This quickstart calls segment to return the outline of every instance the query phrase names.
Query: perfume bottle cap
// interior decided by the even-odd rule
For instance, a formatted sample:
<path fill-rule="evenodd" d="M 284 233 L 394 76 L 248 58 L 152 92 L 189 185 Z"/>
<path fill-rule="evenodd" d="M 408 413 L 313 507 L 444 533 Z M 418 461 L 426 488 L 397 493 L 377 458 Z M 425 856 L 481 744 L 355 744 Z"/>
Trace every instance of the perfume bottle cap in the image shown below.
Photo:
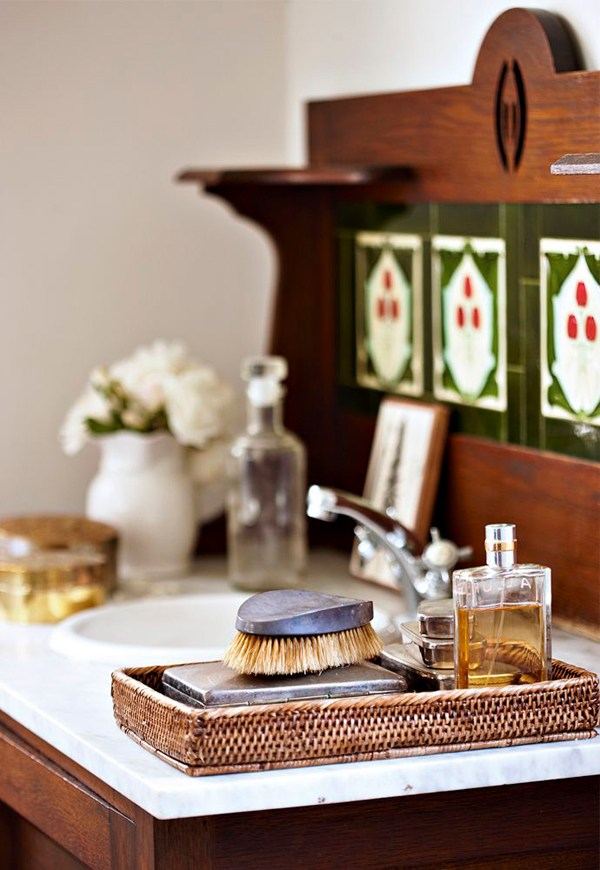
<path fill-rule="evenodd" d="M 485 545 L 487 564 L 496 567 L 507 567 L 515 563 L 516 540 L 516 526 L 513 524 L 489 524 L 485 526 Z"/>

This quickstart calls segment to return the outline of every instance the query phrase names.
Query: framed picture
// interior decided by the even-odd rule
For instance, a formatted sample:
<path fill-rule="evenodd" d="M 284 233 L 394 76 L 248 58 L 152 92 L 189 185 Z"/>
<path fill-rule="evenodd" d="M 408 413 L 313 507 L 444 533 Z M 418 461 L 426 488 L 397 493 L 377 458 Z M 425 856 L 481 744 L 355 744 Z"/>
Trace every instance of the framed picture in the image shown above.
<path fill-rule="evenodd" d="M 399 521 L 416 535 L 423 543 L 427 541 L 438 484 L 449 419 L 449 410 L 446 406 L 423 403 L 388 396 L 380 404 L 363 496 L 381 511 L 391 510 Z M 353 575 L 389 586 L 397 586 L 384 553 L 379 551 L 368 563 L 361 556 L 355 541 L 349 569 Z"/>

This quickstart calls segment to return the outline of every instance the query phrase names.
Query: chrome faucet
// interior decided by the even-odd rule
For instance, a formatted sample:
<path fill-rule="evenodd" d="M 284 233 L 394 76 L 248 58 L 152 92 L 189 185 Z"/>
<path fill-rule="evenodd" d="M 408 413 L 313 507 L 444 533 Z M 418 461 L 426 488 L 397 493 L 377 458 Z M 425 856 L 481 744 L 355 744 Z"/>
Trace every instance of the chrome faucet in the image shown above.
<path fill-rule="evenodd" d="M 339 515 L 348 516 L 357 522 L 355 533 L 358 539 L 358 552 L 363 565 L 367 565 L 381 548 L 385 552 L 393 575 L 403 589 L 407 607 L 414 617 L 419 603 L 423 599 L 451 597 L 451 571 L 458 561 L 469 557 L 472 553 L 472 547 L 459 548 L 451 541 L 441 538 L 437 529 L 431 528 L 431 540 L 419 556 L 420 545 L 415 535 L 399 522 L 391 511 L 381 512 L 365 499 L 340 490 L 313 485 L 308 489 L 307 504 L 307 516 L 331 522 Z"/>

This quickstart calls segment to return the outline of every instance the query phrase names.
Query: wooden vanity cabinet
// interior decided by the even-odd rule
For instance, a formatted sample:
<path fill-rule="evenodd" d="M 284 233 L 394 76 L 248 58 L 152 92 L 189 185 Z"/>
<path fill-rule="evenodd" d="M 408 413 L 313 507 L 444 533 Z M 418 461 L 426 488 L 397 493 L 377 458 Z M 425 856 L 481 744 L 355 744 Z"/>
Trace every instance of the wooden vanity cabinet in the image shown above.
<path fill-rule="evenodd" d="M 598 870 L 599 776 L 394 798 L 164 821 L 156 819 L 4 715 L 0 714 L 0 867 L 4 870 L 252 870 L 331 870 L 338 867 L 379 869 L 389 868 L 493 870 Z"/>

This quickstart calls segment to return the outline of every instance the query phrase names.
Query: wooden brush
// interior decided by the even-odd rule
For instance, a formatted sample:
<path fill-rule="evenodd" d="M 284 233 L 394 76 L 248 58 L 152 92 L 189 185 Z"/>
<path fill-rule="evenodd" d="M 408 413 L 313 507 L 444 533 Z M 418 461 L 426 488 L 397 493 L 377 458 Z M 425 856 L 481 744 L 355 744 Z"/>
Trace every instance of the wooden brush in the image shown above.
<path fill-rule="evenodd" d="M 306 590 L 276 590 L 255 595 L 245 601 L 239 609 L 236 621 L 237 634 L 223 657 L 223 663 L 239 673 L 250 675 L 287 675 L 321 671 L 374 658 L 382 650 L 382 643 L 370 623 L 373 617 L 373 602 L 353 599 Z"/>

